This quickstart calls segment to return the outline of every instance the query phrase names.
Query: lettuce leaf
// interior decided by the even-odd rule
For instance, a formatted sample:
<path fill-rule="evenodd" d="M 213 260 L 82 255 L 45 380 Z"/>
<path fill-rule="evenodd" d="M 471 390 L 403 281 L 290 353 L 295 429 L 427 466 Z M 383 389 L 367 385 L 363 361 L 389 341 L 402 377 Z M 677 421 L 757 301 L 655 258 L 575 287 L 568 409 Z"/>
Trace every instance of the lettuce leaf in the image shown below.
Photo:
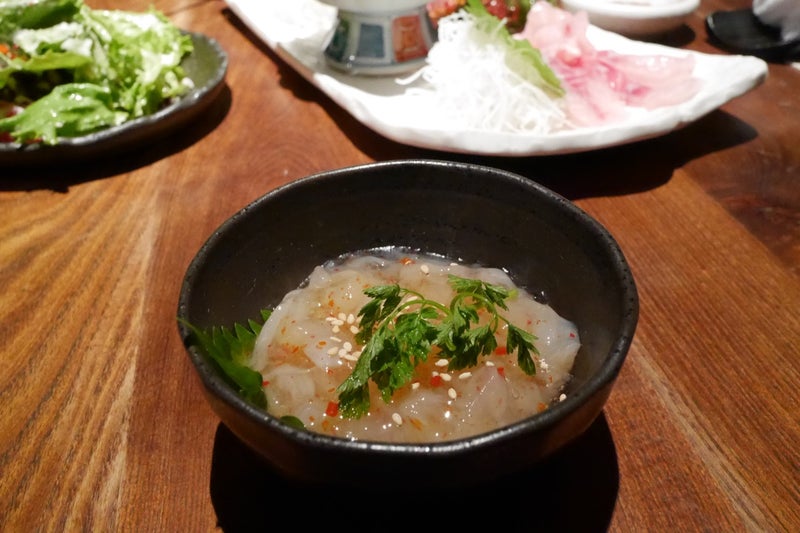
<path fill-rule="evenodd" d="M 0 99 L 22 106 L 24 110 L 16 116 L 0 119 L 0 132 L 8 133 L 16 142 L 57 143 L 59 138 L 80 136 L 155 112 L 172 99 L 183 95 L 192 87 L 181 66 L 181 60 L 193 50 L 191 38 L 174 25 L 161 13 L 151 8 L 148 12 L 138 13 L 115 10 L 92 10 L 80 0 L 0 0 L 0 45 L 5 41 L 8 54 L 0 53 Z M 46 124 L 45 115 L 50 113 L 52 125 Z"/>
<path fill-rule="evenodd" d="M 39 140 L 45 143 L 55 143 L 59 137 L 72 137 L 122 123 L 127 119 L 128 114 L 123 111 L 116 110 L 108 88 L 91 84 L 70 83 L 56 86 L 50 94 L 32 103 L 24 112 L 0 121 L 0 128 L 8 128 L 19 142 L 31 142 Z M 52 120 L 56 115 L 59 120 Z"/>
<path fill-rule="evenodd" d="M 75 0 L 2 0 L 0 4 L 0 42 L 10 42 L 15 31 L 21 28 L 32 29 L 46 28 L 61 22 L 69 20 L 79 12 L 81 3 Z"/>

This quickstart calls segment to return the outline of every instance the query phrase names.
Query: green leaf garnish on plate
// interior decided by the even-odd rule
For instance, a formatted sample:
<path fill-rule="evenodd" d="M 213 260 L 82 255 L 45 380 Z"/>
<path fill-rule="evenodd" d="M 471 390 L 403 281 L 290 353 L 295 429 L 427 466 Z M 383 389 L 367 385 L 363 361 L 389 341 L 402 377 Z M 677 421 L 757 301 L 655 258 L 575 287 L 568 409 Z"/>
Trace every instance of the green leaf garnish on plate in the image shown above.
<path fill-rule="evenodd" d="M 370 406 L 369 381 L 376 383 L 384 401 L 390 401 L 395 391 L 413 379 L 416 366 L 427 359 L 431 353 L 448 360 L 448 370 L 459 370 L 477 365 L 480 357 L 494 352 L 497 347 L 496 332 L 504 324 L 507 330 L 506 350 L 510 354 L 516 352 L 518 365 L 527 375 L 536 375 L 534 356 L 540 354 L 534 344 L 535 336 L 511 323 L 499 313 L 508 309 L 505 301 L 516 296 L 516 291 L 478 280 L 449 275 L 448 280 L 455 293 L 448 305 L 427 298 L 420 293 L 394 284 L 369 287 L 363 292 L 372 298 L 359 310 L 360 326 L 355 338 L 364 348 L 350 375 L 337 388 L 340 414 L 346 418 L 359 418 L 368 413 Z M 258 335 L 272 311 L 262 310 L 261 323 L 250 319 L 246 325 L 236 324 L 230 328 L 215 326 L 205 331 L 179 318 L 192 332 L 192 343 L 216 363 L 227 380 L 245 400 L 266 410 L 267 402 L 261 374 L 247 366 Z M 293 416 L 284 416 L 281 421 L 292 427 L 303 429 L 303 422 Z"/>
<path fill-rule="evenodd" d="M 264 322 L 269 318 L 271 311 L 261 310 L 261 317 L 262 321 L 248 320 L 247 325 L 235 324 L 230 328 L 222 326 L 215 326 L 206 330 L 201 329 L 183 319 L 179 318 L 179 322 L 189 328 L 192 333 L 192 343 L 218 365 L 226 381 L 237 390 L 238 394 L 248 402 L 262 409 L 266 409 L 267 401 L 263 388 L 263 379 L 260 373 L 247 366 L 247 362 L 253 350 L 256 340 Z"/>
<path fill-rule="evenodd" d="M 465 9 L 475 18 L 477 27 L 489 35 L 494 35 L 508 47 L 508 52 L 506 56 L 506 64 L 513 71 L 533 84 L 548 90 L 555 96 L 562 97 L 565 93 L 559 78 L 546 62 L 540 50 L 536 48 L 526 39 L 520 39 L 514 38 L 504 22 L 488 12 L 481 0 L 468 0 Z"/>
<path fill-rule="evenodd" d="M 366 414 L 370 407 L 369 381 L 376 383 L 384 401 L 389 401 L 396 390 L 412 381 L 416 365 L 426 360 L 435 348 L 438 357 L 449 359 L 448 369 L 455 370 L 477 365 L 480 356 L 492 353 L 498 347 L 495 335 L 502 323 L 507 326 L 507 353 L 516 353 L 519 366 L 527 375 L 535 375 L 536 369 L 532 354 L 539 354 L 534 344 L 536 336 L 508 322 L 498 311 L 507 309 L 506 300 L 516 294 L 504 287 L 451 275 L 447 279 L 456 293 L 448 305 L 425 298 L 422 294 L 395 284 L 370 287 L 363 292 L 372 298 L 359 312 L 360 326 L 356 339 L 364 348 L 351 374 L 337 389 L 339 396 L 339 412 L 346 418 L 358 418 Z M 480 323 L 481 312 L 489 318 Z"/>

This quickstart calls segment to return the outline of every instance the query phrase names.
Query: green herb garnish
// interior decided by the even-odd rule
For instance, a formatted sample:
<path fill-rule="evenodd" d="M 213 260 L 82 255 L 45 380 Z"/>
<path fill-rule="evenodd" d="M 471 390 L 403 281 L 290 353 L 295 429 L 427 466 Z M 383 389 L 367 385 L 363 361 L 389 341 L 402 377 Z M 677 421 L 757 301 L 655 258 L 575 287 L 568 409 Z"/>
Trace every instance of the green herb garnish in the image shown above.
<path fill-rule="evenodd" d="M 389 401 L 396 390 L 412 381 L 416 365 L 425 361 L 434 348 L 438 349 L 438 356 L 449 360 L 448 369 L 455 370 L 477 365 L 479 356 L 490 354 L 497 348 L 496 333 L 502 322 L 507 325 L 507 352 L 517 352 L 518 365 L 528 376 L 536 373 L 535 363 L 531 355 L 539 353 L 533 343 L 536 337 L 512 324 L 498 313 L 498 309 L 507 310 L 506 300 L 515 295 L 515 291 L 480 281 L 448 275 L 449 283 L 456 293 L 448 306 L 426 298 L 422 294 L 395 284 L 370 287 L 363 292 L 372 298 L 359 312 L 360 328 L 355 340 L 365 346 L 351 374 L 337 389 L 339 396 L 339 412 L 346 418 L 358 418 L 368 413 L 370 405 L 369 381 L 376 383 L 384 401 Z M 482 310 L 488 313 L 488 319 L 479 325 L 479 314 Z"/>
<path fill-rule="evenodd" d="M 271 311 L 261 310 L 262 323 L 249 319 L 246 326 L 237 323 L 231 328 L 216 326 L 205 331 L 180 318 L 179 322 L 189 328 L 193 335 L 192 340 L 195 346 L 201 350 L 217 364 L 228 382 L 234 387 L 242 398 L 256 406 L 266 410 L 267 403 L 266 396 L 263 390 L 263 379 L 260 373 L 247 366 L 246 362 L 252 353 L 258 335 L 265 321 L 269 318 Z"/>
<path fill-rule="evenodd" d="M 287 425 L 296 429 L 305 429 L 304 423 L 298 418 L 294 416 L 290 415 L 285 415 L 280 418 L 280 421 Z"/>
<path fill-rule="evenodd" d="M 504 22 L 491 14 L 481 0 L 468 0 L 464 9 L 474 17 L 478 28 L 488 35 L 494 35 L 507 46 L 506 63 L 509 68 L 533 84 L 548 90 L 556 96 L 563 96 L 565 92 L 558 77 L 543 58 L 541 51 L 536 48 L 526 39 L 514 38 Z"/>

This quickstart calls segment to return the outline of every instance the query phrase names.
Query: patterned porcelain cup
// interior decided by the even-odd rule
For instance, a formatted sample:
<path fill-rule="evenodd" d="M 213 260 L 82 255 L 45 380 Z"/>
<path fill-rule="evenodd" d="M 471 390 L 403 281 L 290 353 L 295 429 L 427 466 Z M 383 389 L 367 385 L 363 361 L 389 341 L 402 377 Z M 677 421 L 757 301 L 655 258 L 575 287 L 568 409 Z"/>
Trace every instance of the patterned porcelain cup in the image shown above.
<path fill-rule="evenodd" d="M 423 64 L 436 37 L 436 32 L 429 19 L 426 7 L 427 1 L 415 0 L 320 0 L 324 3 L 338 8 L 336 26 L 323 54 L 330 65 L 338 70 L 357 75 L 392 75 L 415 70 Z"/>

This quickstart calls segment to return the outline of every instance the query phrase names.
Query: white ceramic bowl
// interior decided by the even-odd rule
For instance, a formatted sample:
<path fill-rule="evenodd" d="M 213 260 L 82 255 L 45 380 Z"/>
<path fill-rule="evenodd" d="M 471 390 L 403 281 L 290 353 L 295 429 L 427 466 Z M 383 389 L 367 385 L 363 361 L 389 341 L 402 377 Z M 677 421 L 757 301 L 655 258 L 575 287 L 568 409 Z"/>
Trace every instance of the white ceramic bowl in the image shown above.
<path fill-rule="evenodd" d="M 427 4 L 427 0 L 320 0 L 322 3 L 331 5 L 343 10 L 364 13 L 377 13 L 406 10 L 424 6 Z"/>
<path fill-rule="evenodd" d="M 355 75 L 394 75 L 412 71 L 423 65 L 436 37 L 435 31 L 428 17 L 425 0 L 320 0 L 324 3 L 337 7 L 336 26 L 325 48 L 325 57 L 329 65 L 338 70 Z"/>
<path fill-rule="evenodd" d="M 561 0 L 562 7 L 567 11 L 574 12 L 585 11 L 588 15 L 590 23 L 595 26 L 632 38 L 651 38 L 661 36 L 682 26 L 689 15 L 698 8 L 700 0 Z"/>

